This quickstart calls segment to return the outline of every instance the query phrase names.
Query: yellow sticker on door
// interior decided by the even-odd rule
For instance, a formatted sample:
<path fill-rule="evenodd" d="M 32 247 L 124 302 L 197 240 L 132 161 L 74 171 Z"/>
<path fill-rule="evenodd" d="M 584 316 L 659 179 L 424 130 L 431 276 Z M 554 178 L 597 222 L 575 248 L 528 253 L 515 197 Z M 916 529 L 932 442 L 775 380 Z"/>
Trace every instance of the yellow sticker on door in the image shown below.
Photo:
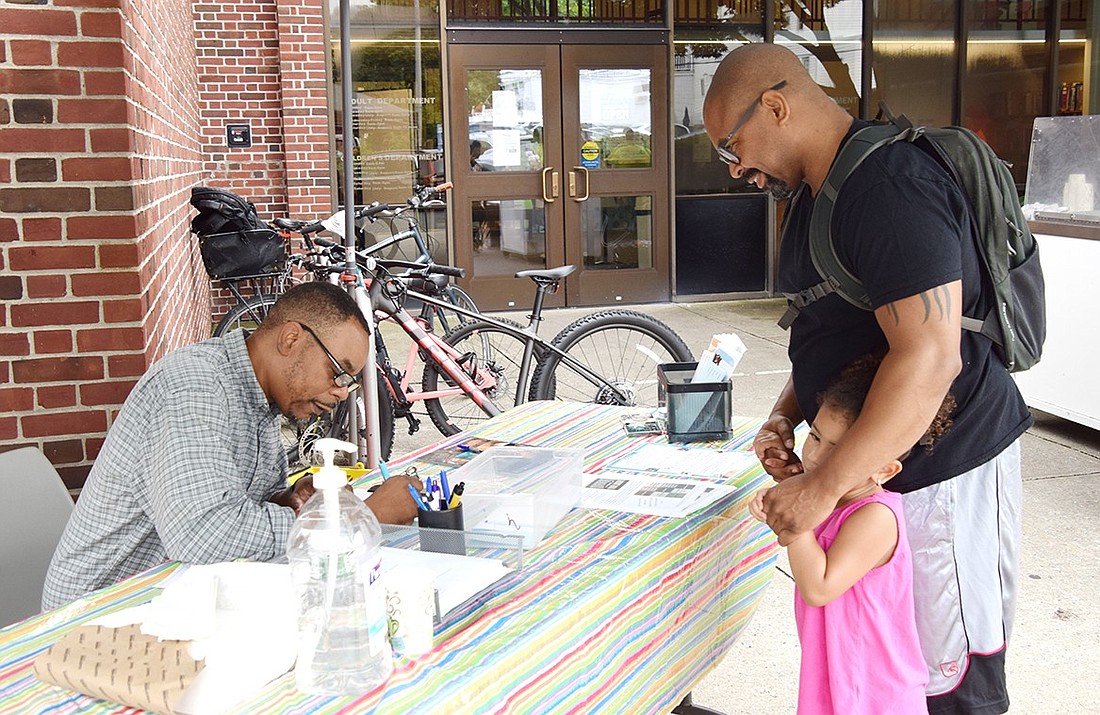
<path fill-rule="evenodd" d="M 584 168 L 599 168 L 600 162 L 600 146 L 595 142 L 590 140 L 583 143 L 580 151 L 581 157 L 581 163 Z"/>

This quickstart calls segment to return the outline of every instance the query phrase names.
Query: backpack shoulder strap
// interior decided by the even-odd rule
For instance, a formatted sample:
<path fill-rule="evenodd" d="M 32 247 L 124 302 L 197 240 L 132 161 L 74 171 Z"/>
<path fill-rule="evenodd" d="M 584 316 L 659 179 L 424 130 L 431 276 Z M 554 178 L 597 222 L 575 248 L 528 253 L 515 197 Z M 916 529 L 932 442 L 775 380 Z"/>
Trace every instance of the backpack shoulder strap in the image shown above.
<path fill-rule="evenodd" d="M 841 262 L 833 244 L 831 232 L 831 217 L 839 191 L 850 174 L 875 150 L 884 145 L 907 138 L 913 130 L 906 121 L 906 127 L 895 123 L 873 125 L 860 130 L 846 142 L 835 159 L 816 197 L 810 220 L 809 243 L 811 259 L 817 273 L 823 278 L 822 282 L 796 294 L 787 294 L 789 308 L 778 324 L 785 329 L 792 323 L 802 308 L 834 291 L 851 304 L 870 311 L 870 300 L 863 285 Z"/>

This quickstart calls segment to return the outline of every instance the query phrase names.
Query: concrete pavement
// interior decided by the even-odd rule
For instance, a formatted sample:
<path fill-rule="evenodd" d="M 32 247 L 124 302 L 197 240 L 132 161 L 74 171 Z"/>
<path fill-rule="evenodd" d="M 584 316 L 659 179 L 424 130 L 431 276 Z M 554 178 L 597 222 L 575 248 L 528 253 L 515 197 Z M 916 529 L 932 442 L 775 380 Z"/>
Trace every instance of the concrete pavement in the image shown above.
<path fill-rule="evenodd" d="M 1010 642 L 1007 661 L 1012 713 L 1038 714 L 1073 713 L 1100 713 L 1100 695 L 1094 660 L 1100 645 L 1100 587 L 1092 580 L 1100 569 L 1100 432 L 1042 413 L 1036 413 L 1036 425 L 1023 437 L 1024 519 L 1017 622 Z M 745 632 L 724 659 L 696 686 L 693 702 L 728 714 L 795 713 L 799 651 L 793 616 L 793 584 L 782 552 L 773 581 Z M 787 334 L 774 324 L 784 308 L 782 299 L 632 306 L 670 324 L 697 353 L 716 332 L 735 332 L 749 348 L 734 378 L 734 412 L 744 415 L 765 415 L 788 377 Z M 542 335 L 551 336 L 573 319 L 591 311 L 584 309 L 547 310 Z M 398 434 L 395 455 L 439 438 L 426 419 L 417 436 Z M 505 314 L 524 321 L 522 314 Z"/>

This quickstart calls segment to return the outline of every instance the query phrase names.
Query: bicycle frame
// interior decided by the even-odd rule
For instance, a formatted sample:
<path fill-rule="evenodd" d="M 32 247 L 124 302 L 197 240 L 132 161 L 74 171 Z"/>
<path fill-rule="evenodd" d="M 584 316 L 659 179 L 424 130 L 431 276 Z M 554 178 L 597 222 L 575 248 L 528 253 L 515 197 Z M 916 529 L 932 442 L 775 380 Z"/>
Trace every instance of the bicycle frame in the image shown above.
<path fill-rule="evenodd" d="M 516 405 L 525 402 L 530 382 L 532 356 L 536 345 L 545 350 L 558 354 L 566 365 L 594 385 L 611 391 L 610 393 L 625 401 L 630 398 L 615 385 L 593 371 L 570 355 L 537 334 L 536 329 L 541 316 L 543 292 L 538 292 L 527 327 L 520 328 L 492 317 L 462 308 L 428 295 L 407 289 L 406 295 L 420 301 L 456 312 L 478 321 L 492 325 L 523 340 L 525 344 L 521 363 L 520 376 L 516 389 Z M 485 396 L 477 384 L 496 384 L 492 377 L 478 369 L 471 387 L 473 391 L 466 389 L 466 384 L 470 383 L 468 373 L 453 360 L 450 354 L 455 352 L 441 337 L 425 332 L 405 309 L 389 298 L 390 306 L 375 307 L 387 316 L 405 314 L 398 321 L 420 347 L 426 349 L 439 364 L 444 374 L 453 379 L 472 400 L 490 416 L 497 413 L 486 410 L 486 403 L 495 411 L 495 407 Z M 446 358 L 445 362 L 437 354 L 441 352 Z"/>

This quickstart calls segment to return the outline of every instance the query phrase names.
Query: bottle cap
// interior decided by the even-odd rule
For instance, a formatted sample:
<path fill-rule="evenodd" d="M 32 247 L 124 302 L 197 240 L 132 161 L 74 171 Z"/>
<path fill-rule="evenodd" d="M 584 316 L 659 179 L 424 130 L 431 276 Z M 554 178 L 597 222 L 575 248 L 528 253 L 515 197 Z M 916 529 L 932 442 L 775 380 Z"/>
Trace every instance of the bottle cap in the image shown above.
<path fill-rule="evenodd" d="M 356 445 L 348 442 L 331 438 L 323 438 L 316 441 L 313 449 L 321 451 L 323 459 L 323 464 L 313 478 L 314 487 L 319 490 L 340 489 L 347 485 L 347 474 L 334 464 L 335 451 L 340 451 L 348 453 L 356 452 Z"/>

